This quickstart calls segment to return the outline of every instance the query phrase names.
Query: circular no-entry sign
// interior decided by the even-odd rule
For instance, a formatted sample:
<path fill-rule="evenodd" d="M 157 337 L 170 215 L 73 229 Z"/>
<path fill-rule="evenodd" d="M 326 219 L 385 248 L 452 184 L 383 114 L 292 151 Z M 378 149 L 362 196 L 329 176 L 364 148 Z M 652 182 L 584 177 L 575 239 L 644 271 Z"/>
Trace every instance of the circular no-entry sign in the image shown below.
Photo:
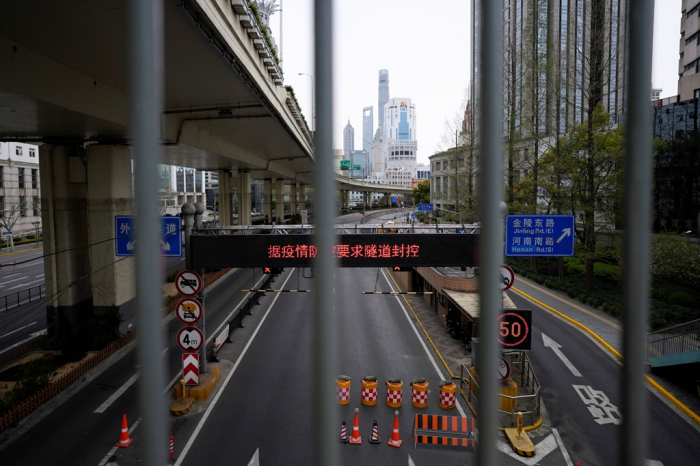
<path fill-rule="evenodd" d="M 203 342 L 203 334 L 198 328 L 194 327 L 184 327 L 178 332 L 177 339 L 178 344 L 183 351 L 195 352 L 199 350 L 202 346 Z"/>
<path fill-rule="evenodd" d="M 175 285 L 178 291 L 181 295 L 188 297 L 197 295 L 202 290 L 202 279 L 196 272 L 189 270 L 182 270 L 176 277 Z"/>
<path fill-rule="evenodd" d="M 200 320 L 202 316 L 202 304 L 197 299 L 191 298 L 184 298 L 179 301 L 176 307 L 176 315 L 181 322 L 186 325 L 194 324 Z"/>
<path fill-rule="evenodd" d="M 497 360 L 498 365 L 498 369 L 499 381 L 502 382 L 506 381 L 510 375 L 510 367 L 507 361 L 503 357 L 499 357 L 498 362 Z"/>
<path fill-rule="evenodd" d="M 501 280 L 499 288 L 501 292 L 507 291 L 513 284 L 514 280 L 514 272 L 509 266 L 505 265 L 500 265 Z"/>

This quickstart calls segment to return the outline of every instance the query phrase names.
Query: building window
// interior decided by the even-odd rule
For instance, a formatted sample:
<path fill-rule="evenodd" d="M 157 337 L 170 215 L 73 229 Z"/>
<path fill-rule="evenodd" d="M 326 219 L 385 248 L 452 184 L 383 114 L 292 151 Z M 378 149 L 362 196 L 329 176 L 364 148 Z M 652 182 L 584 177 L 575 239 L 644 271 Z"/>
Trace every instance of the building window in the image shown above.
<path fill-rule="evenodd" d="M 16 146 L 16 156 L 22 156 L 22 147 Z"/>
<path fill-rule="evenodd" d="M 19 199 L 19 206 L 20 216 L 22 217 L 26 217 L 26 210 L 27 204 L 26 197 L 24 196 L 20 196 Z"/>
<path fill-rule="evenodd" d="M 19 168 L 18 169 L 18 186 L 20 189 L 24 189 L 25 188 L 24 179 L 24 169 L 25 168 L 21 167 Z"/>
<path fill-rule="evenodd" d="M 38 189 L 38 170 L 36 169 L 32 169 L 31 172 L 31 179 L 32 189 Z"/>
<path fill-rule="evenodd" d="M 32 206 L 33 214 L 33 216 L 38 217 L 41 215 L 40 208 L 41 202 L 39 198 L 34 198 Z"/>
<path fill-rule="evenodd" d="M 29 151 L 29 157 L 36 157 L 36 149 L 32 148 L 30 148 Z"/>
<path fill-rule="evenodd" d="M 0 166 L 0 188 L 4 187 L 3 186 L 4 170 L 4 166 Z"/>

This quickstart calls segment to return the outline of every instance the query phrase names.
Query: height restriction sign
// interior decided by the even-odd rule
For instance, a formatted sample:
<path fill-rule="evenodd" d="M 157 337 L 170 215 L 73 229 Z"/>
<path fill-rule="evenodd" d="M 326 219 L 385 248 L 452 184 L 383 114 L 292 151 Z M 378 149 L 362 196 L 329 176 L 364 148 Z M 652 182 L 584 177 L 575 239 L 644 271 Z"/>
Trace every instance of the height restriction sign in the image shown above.
<path fill-rule="evenodd" d="M 183 296 L 189 297 L 197 295 L 202 290 L 202 279 L 196 272 L 189 270 L 182 270 L 176 277 L 175 284 L 178 292 Z"/>
<path fill-rule="evenodd" d="M 178 332 L 177 339 L 178 344 L 183 351 L 196 352 L 203 346 L 203 334 L 197 327 L 184 327 Z"/>

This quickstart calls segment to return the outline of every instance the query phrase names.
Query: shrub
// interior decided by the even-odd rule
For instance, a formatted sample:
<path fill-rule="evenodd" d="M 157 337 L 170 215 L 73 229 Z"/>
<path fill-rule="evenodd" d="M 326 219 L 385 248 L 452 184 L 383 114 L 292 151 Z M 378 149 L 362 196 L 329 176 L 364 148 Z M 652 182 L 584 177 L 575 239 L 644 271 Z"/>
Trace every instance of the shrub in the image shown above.
<path fill-rule="evenodd" d="M 602 307 L 605 312 L 608 313 L 610 309 L 610 304 L 607 302 L 603 302 Z"/>
<path fill-rule="evenodd" d="M 577 292 L 575 288 L 573 287 L 568 287 L 566 291 L 569 297 L 574 298 L 578 297 L 577 296 Z"/>
<path fill-rule="evenodd" d="M 600 305 L 600 300 L 597 298 L 593 298 L 590 303 L 590 305 L 596 308 L 598 308 Z"/>
<path fill-rule="evenodd" d="M 697 304 L 697 300 L 691 295 L 687 293 L 683 292 L 676 292 L 669 296 L 667 302 L 672 305 L 676 305 L 683 306 L 687 308 L 695 308 L 699 307 Z"/>
<path fill-rule="evenodd" d="M 545 276 L 549 275 L 549 267 L 538 267 L 536 270 L 538 274 Z"/>
<path fill-rule="evenodd" d="M 653 236 L 651 244 L 651 269 L 654 276 L 672 281 L 675 283 L 681 282 L 696 287 L 700 286 L 700 245 L 683 239 L 671 234 L 661 234 Z"/>

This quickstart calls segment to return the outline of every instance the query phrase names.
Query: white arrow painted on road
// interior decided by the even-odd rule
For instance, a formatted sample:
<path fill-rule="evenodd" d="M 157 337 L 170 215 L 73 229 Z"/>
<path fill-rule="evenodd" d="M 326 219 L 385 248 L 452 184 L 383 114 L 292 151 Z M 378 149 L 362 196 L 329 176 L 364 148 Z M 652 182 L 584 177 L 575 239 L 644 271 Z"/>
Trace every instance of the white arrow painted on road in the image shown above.
<path fill-rule="evenodd" d="M 259 466 L 259 448 L 258 448 L 251 459 L 247 466 Z"/>
<path fill-rule="evenodd" d="M 497 449 L 511 457 L 529 466 L 533 466 L 540 463 L 543 459 L 547 455 L 558 448 L 557 442 L 553 434 L 551 434 L 546 438 L 535 446 L 535 454 L 531 457 L 521 457 L 514 452 L 509 444 L 501 441 L 497 441 Z"/>
<path fill-rule="evenodd" d="M 582 377 L 581 373 L 577 370 L 564 354 L 560 350 L 561 346 L 546 335 L 547 334 L 542 333 L 543 341 L 545 347 L 550 347 L 554 352 L 562 361 L 576 377 Z"/>
<path fill-rule="evenodd" d="M 161 239 L 160 238 L 160 242 L 163 250 L 167 252 L 168 251 L 170 251 L 171 247 L 169 243 L 165 242 Z"/>
<path fill-rule="evenodd" d="M 562 234 L 556 242 L 559 243 L 566 237 L 570 236 L 571 234 L 571 230 L 570 228 L 566 228 L 562 230 L 563 232 Z"/>

